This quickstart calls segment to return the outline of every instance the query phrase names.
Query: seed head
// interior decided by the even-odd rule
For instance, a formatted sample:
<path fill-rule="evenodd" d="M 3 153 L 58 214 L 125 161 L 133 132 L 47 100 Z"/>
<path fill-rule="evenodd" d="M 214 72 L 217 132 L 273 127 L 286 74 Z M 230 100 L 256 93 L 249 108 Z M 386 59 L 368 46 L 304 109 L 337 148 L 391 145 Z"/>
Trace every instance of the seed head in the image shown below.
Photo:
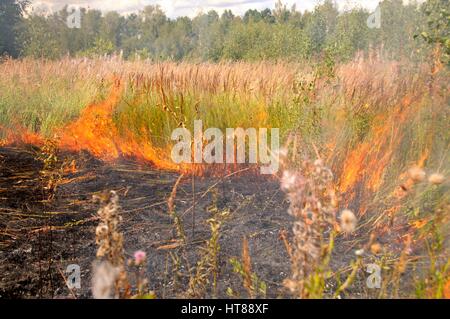
<path fill-rule="evenodd" d="M 107 235 L 108 229 L 107 225 L 102 224 L 98 226 L 97 225 L 96 231 L 96 235 L 97 237 L 101 237 L 105 235 L 106 233 Z"/>
<path fill-rule="evenodd" d="M 342 211 L 340 216 L 341 228 L 345 233 L 351 233 L 356 229 L 357 223 L 357 219 L 353 212 L 347 209 Z"/>
<path fill-rule="evenodd" d="M 408 170 L 409 177 L 415 182 L 421 182 L 425 180 L 426 174 L 424 170 L 419 167 L 413 167 Z"/>
<path fill-rule="evenodd" d="M 431 175 L 428 180 L 429 182 L 430 183 L 434 185 L 438 185 L 442 184 L 445 180 L 445 178 L 442 174 L 436 173 L 435 173 Z"/>
<path fill-rule="evenodd" d="M 296 174 L 289 171 L 284 171 L 283 174 L 281 181 L 281 186 L 283 190 L 288 191 L 293 189 L 295 185 L 297 177 Z"/>

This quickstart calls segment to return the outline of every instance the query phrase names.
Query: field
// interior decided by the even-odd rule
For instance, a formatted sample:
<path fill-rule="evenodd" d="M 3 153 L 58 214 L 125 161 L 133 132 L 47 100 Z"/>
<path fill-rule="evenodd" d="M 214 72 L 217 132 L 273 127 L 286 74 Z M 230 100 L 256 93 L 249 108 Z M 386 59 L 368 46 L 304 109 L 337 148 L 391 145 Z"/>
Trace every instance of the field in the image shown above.
<path fill-rule="evenodd" d="M 385 59 L 380 52 L 358 55 L 348 63 L 234 62 L 223 63 L 151 62 L 146 60 L 124 61 L 118 57 L 90 59 L 84 58 L 3 60 L 0 65 L 0 297 L 31 297 L 84 298 L 96 297 L 149 298 L 259 297 L 264 298 L 450 298 L 449 219 L 449 114 L 449 69 L 437 60 L 425 64 Z M 171 160 L 172 131 L 180 126 L 192 130 L 195 120 L 202 119 L 206 128 L 280 128 L 281 149 L 281 171 L 269 176 L 259 174 L 258 165 L 232 164 L 176 164 Z M 81 288 L 68 288 L 65 268 L 72 263 L 81 267 Z"/>

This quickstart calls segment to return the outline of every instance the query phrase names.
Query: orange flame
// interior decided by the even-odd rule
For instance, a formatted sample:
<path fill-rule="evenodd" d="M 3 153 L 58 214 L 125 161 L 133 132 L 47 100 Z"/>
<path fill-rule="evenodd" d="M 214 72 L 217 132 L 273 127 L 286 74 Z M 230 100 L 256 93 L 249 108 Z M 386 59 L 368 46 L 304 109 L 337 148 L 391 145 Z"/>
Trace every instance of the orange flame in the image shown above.
<path fill-rule="evenodd" d="M 177 164 L 172 161 L 170 146 L 163 148 L 154 147 L 151 142 L 145 139 L 145 133 L 143 138 L 137 139 L 135 135 L 129 131 L 119 131 L 113 120 L 113 113 L 122 96 L 123 88 L 120 79 L 115 79 L 110 94 L 104 101 L 87 106 L 81 113 L 78 119 L 55 132 L 57 147 L 61 149 L 75 152 L 86 151 L 104 161 L 113 161 L 122 157 L 129 157 L 145 163 L 150 163 L 161 169 L 186 173 L 190 173 L 200 176 L 205 174 L 218 175 L 232 173 L 240 174 L 240 171 L 254 172 L 255 169 L 244 170 L 238 165 L 219 164 L 207 167 L 201 164 Z M 32 133 L 25 129 L 14 130 L 2 129 L 7 137 L 0 141 L 0 146 L 4 146 L 16 144 L 27 144 L 41 146 L 45 144 L 45 138 L 36 133 Z M 72 165 L 68 170 L 76 171 L 76 166 Z"/>
<path fill-rule="evenodd" d="M 40 146 L 44 144 L 44 140 L 39 134 L 31 132 L 25 128 L 21 127 L 20 125 L 16 125 L 16 127 L 14 130 L 6 128 L 0 126 L 0 130 L 4 132 L 5 136 L 4 138 L 0 140 L 0 146 L 5 146 L 15 144 L 26 144 Z"/>
<path fill-rule="evenodd" d="M 400 143 L 401 139 L 400 126 L 406 119 L 411 110 L 404 106 L 410 104 L 410 99 L 405 98 L 402 102 L 391 115 L 381 115 L 374 119 L 376 124 L 369 133 L 371 140 L 363 142 L 350 152 L 345 161 L 341 175 L 339 186 L 339 191 L 347 195 L 347 204 L 355 199 L 357 187 L 363 187 L 365 196 L 367 196 L 378 191 L 384 183 L 385 174 L 396 148 Z M 361 208 L 361 212 L 365 212 L 368 208 Z"/>
<path fill-rule="evenodd" d="M 88 151 L 98 158 L 107 161 L 114 160 L 122 156 L 134 157 L 139 160 L 152 163 L 162 169 L 181 171 L 182 167 L 172 162 L 169 157 L 169 153 L 165 150 L 158 149 L 152 146 L 150 142 L 144 141 L 139 143 L 133 138 L 131 133 L 124 134 L 120 134 L 113 122 L 113 113 L 122 95 L 122 86 L 120 80 L 116 79 L 109 97 L 104 101 L 100 103 L 91 105 L 84 109 L 78 120 L 64 128 L 60 133 L 59 147 L 66 150 L 79 151 L 84 150 Z"/>
<path fill-rule="evenodd" d="M 113 122 L 113 113 L 122 95 L 122 86 L 120 80 L 115 79 L 111 92 L 107 99 L 99 103 L 94 103 L 85 108 L 78 119 L 57 132 L 58 139 L 57 144 L 60 149 L 78 152 L 84 150 L 89 152 L 98 158 L 107 161 L 111 161 L 117 159 L 122 156 L 132 157 L 145 162 L 150 162 L 159 168 L 176 171 L 182 171 L 188 168 L 176 164 L 171 161 L 167 150 L 160 149 L 153 147 L 149 141 L 137 142 L 130 133 L 126 134 L 120 134 Z M 0 146 L 4 146 L 16 144 L 26 144 L 40 146 L 44 145 L 46 139 L 37 133 L 33 133 L 24 128 L 16 125 L 19 129 L 9 129 L 0 127 L 5 136 L 0 142 Z"/>

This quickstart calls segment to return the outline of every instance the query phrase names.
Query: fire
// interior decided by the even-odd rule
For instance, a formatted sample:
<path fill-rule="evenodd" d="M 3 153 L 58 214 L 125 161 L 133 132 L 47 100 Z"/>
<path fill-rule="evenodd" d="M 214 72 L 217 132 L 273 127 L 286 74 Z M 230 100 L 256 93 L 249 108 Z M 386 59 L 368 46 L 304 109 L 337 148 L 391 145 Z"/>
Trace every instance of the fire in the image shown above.
<path fill-rule="evenodd" d="M 393 158 L 394 154 L 402 139 L 401 130 L 401 126 L 414 111 L 410 108 L 411 100 L 409 97 L 405 97 L 392 114 L 388 115 L 383 114 L 374 119 L 375 124 L 369 133 L 370 140 L 363 141 L 352 150 L 351 150 L 344 163 L 343 169 L 340 176 L 339 188 L 340 192 L 347 195 L 347 204 L 354 200 L 358 189 L 361 187 L 365 190 L 362 193 L 368 196 L 380 190 L 385 180 L 386 171 Z M 362 213 L 366 211 L 368 207 L 361 207 Z M 369 201 L 365 200 L 361 202 L 367 203 Z"/>
<path fill-rule="evenodd" d="M 59 148 L 75 151 L 79 151 L 84 150 L 88 151 L 98 158 L 107 161 L 111 161 L 117 159 L 122 156 L 131 157 L 147 162 L 151 162 L 159 168 L 164 169 L 178 171 L 183 169 L 180 165 L 174 164 L 170 159 L 168 151 L 155 148 L 147 141 L 137 142 L 131 133 L 120 134 L 113 122 L 113 113 L 122 95 L 122 88 L 121 81 L 116 79 L 109 96 L 106 100 L 96 104 L 93 104 L 84 109 L 80 117 L 73 123 L 61 130 L 59 142 Z"/>
<path fill-rule="evenodd" d="M 422 168 L 424 167 L 425 163 L 426 159 L 427 160 L 429 156 L 429 151 L 430 150 L 426 149 L 421 156 L 417 163 L 417 167 Z"/>
<path fill-rule="evenodd" d="M 4 132 L 5 136 L 4 138 L 0 140 L 0 146 L 4 146 L 14 144 L 28 144 L 32 145 L 41 146 L 44 144 L 44 140 L 39 134 L 31 132 L 25 128 L 21 127 L 22 126 L 17 125 L 15 130 L 5 128 L 0 126 L 0 130 Z"/>
<path fill-rule="evenodd" d="M 137 141 L 131 133 L 120 134 L 113 121 L 113 113 L 121 98 L 123 90 L 120 79 L 115 79 L 112 89 L 108 97 L 103 101 L 99 103 L 94 103 L 85 108 L 78 119 L 57 132 L 56 133 L 56 142 L 59 148 L 65 150 L 78 152 L 84 150 L 89 152 L 99 159 L 106 161 L 114 161 L 122 156 L 131 157 L 146 162 L 150 162 L 159 168 L 176 171 L 182 171 L 187 169 L 185 167 L 175 164 L 170 160 L 170 151 L 156 148 L 148 141 Z M 0 142 L 0 146 L 16 144 L 27 144 L 39 146 L 43 146 L 45 139 L 40 134 L 31 132 L 24 128 L 14 129 L 16 130 L 1 128 L 5 136 Z M 73 166 L 71 169 L 76 170 Z"/>
<path fill-rule="evenodd" d="M 378 191 L 383 184 L 385 171 L 391 159 L 394 150 L 400 139 L 398 132 L 398 124 L 393 120 L 387 124 L 381 124 L 372 129 L 371 136 L 373 136 L 373 140 L 369 142 L 364 142 L 351 151 L 345 162 L 343 172 L 341 175 L 340 190 L 343 193 L 352 192 L 357 184 L 363 181 L 364 187 L 373 192 Z M 383 123 L 382 119 L 380 117 L 380 123 Z"/>
<path fill-rule="evenodd" d="M 444 298 L 446 299 L 450 299 L 450 278 L 449 278 L 446 283 L 444 287 Z"/>
<path fill-rule="evenodd" d="M 207 172 L 211 175 L 221 175 L 231 173 L 239 174 L 245 171 L 251 172 L 256 171 L 256 166 L 245 169 L 238 164 L 218 164 L 211 166 L 200 164 L 175 164 L 171 158 L 171 144 L 164 148 L 156 148 L 146 137 L 147 133 L 144 129 L 139 138 L 130 131 L 119 131 L 114 122 L 114 112 L 122 97 L 123 85 L 119 79 L 115 79 L 109 95 L 105 100 L 98 103 L 94 103 L 86 107 L 75 121 L 54 132 L 54 141 L 59 149 L 74 152 L 87 151 L 99 159 L 108 162 L 112 162 L 120 158 L 127 157 L 146 163 L 150 163 L 160 169 L 185 173 L 191 173 L 198 176 L 202 176 Z M 27 144 L 39 146 L 44 145 L 46 139 L 39 134 L 30 132 L 26 129 L 14 130 L 2 129 L 7 137 L 0 141 L 0 146 L 16 144 Z M 268 114 L 261 112 L 258 116 L 258 121 L 264 121 Z M 76 167 L 74 163 L 65 169 L 69 172 L 76 172 Z"/>
<path fill-rule="evenodd" d="M 364 167 L 364 161 L 368 154 L 371 146 L 367 143 L 362 143 L 359 147 L 351 152 L 346 161 L 344 165 L 344 169 L 341 176 L 340 191 L 344 193 L 352 189 L 353 186 L 360 180 Z"/>
<path fill-rule="evenodd" d="M 200 164 L 177 164 L 172 161 L 170 144 L 164 148 L 157 148 L 145 137 L 149 134 L 144 130 L 140 130 L 144 133 L 138 138 L 132 131 L 119 131 L 114 122 L 114 112 L 122 97 L 123 85 L 119 79 L 115 79 L 109 95 L 106 99 L 98 103 L 94 103 L 86 107 L 75 121 L 54 132 L 54 141 L 59 149 L 74 152 L 87 151 L 99 159 L 108 162 L 112 162 L 120 158 L 127 157 L 145 163 L 150 163 L 160 169 L 185 173 L 190 173 L 200 176 L 206 173 L 213 175 L 219 175 L 238 172 L 243 169 L 238 165 L 218 164 L 210 167 Z M 8 129 L 2 129 L 6 137 L 0 141 L 0 147 L 15 144 L 26 144 L 40 146 L 44 145 L 46 138 L 36 133 L 32 133 L 25 129 L 14 130 Z M 77 171 L 74 163 L 65 169 L 71 173 Z M 261 120 L 268 115 L 260 115 Z"/>
<path fill-rule="evenodd" d="M 76 151 L 87 150 L 97 157 L 107 160 L 116 159 L 119 155 L 119 151 L 115 142 L 115 130 L 111 115 L 121 96 L 121 91 L 120 82 L 117 81 L 114 85 L 110 95 L 106 100 L 98 104 L 92 104 L 82 111 L 80 118 L 73 123 L 61 130 L 61 135 L 59 141 L 59 146 L 65 149 Z"/>

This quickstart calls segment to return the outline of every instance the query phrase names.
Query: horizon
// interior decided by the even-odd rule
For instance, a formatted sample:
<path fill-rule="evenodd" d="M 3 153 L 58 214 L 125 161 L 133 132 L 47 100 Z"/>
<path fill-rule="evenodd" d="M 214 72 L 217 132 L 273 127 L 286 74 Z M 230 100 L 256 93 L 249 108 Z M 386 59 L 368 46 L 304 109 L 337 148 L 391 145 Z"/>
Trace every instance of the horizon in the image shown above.
<path fill-rule="evenodd" d="M 213 10 L 221 14 L 226 10 L 231 10 L 236 16 L 242 16 L 249 10 L 257 10 L 259 11 L 267 9 L 273 10 L 276 4 L 276 0 L 234 0 L 230 1 L 216 0 L 196 0 L 192 1 L 182 0 L 172 0 L 168 1 L 156 0 L 130 0 L 108 1 L 96 0 L 92 1 L 80 0 L 42 0 L 31 2 L 31 10 L 35 12 L 56 12 L 62 9 L 67 5 L 102 11 L 104 13 L 115 11 L 123 15 L 127 15 L 141 11 L 145 7 L 151 5 L 159 5 L 165 13 L 167 17 L 174 19 L 186 16 L 192 18 L 199 14 Z M 344 11 L 359 7 L 370 11 L 375 9 L 379 4 L 380 0 L 333 0 L 340 11 Z M 289 8 L 295 5 L 297 11 L 303 12 L 308 11 L 313 11 L 315 7 L 323 3 L 325 0 L 287 0 L 281 2 Z M 424 2 L 421 0 L 417 1 L 403 0 L 404 4 L 411 2 Z"/>

